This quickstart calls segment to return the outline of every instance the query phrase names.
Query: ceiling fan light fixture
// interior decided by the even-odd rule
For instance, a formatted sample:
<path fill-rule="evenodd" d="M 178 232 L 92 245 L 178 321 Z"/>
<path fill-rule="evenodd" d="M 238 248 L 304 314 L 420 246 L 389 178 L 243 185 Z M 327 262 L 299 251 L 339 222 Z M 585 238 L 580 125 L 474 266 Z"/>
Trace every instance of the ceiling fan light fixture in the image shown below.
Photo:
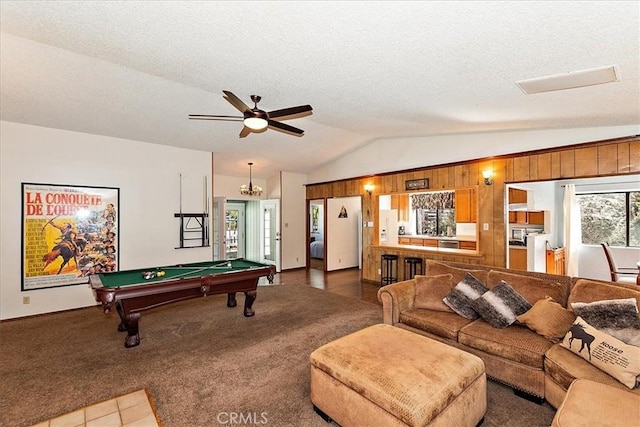
<path fill-rule="evenodd" d="M 260 130 L 265 129 L 268 125 L 268 123 L 266 119 L 259 117 L 246 117 L 243 122 L 245 126 L 253 130 Z"/>

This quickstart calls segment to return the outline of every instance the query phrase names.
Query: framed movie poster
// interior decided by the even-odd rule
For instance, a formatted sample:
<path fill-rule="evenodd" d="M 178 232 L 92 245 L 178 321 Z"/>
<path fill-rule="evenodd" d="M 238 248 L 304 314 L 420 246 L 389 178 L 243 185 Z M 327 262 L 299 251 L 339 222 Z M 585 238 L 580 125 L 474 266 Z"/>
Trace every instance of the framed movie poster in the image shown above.
<path fill-rule="evenodd" d="M 32 183 L 22 183 L 22 291 L 81 284 L 87 283 L 89 275 L 102 272 L 117 271 L 119 263 L 119 235 L 118 231 L 119 217 L 119 188 L 113 188 Z"/>

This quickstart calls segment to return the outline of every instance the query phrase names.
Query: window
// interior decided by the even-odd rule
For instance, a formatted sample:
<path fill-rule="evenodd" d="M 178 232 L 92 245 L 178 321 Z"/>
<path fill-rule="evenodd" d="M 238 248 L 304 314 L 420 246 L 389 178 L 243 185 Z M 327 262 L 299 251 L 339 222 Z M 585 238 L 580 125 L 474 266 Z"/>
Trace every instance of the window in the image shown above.
<path fill-rule="evenodd" d="M 582 244 L 598 244 L 606 242 L 613 246 L 623 246 L 640 247 L 640 191 L 633 191 L 629 192 L 619 192 L 584 194 L 576 195 L 581 209 L 582 233 Z"/>

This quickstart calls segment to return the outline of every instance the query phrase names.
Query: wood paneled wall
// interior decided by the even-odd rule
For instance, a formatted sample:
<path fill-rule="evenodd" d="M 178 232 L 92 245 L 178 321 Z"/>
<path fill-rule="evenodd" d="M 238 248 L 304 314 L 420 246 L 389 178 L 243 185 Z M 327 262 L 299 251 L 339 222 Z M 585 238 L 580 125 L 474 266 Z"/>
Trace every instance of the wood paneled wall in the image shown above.
<path fill-rule="evenodd" d="M 480 257 L 449 257 L 435 254 L 429 258 L 505 267 L 506 258 L 506 229 L 507 213 L 505 209 L 505 184 L 515 182 L 543 181 L 573 178 L 583 178 L 635 174 L 640 174 L 640 136 L 588 143 L 553 149 L 542 150 L 465 162 L 392 173 L 307 185 L 306 192 L 307 200 L 337 197 L 362 196 L 363 221 L 374 221 L 379 194 L 391 194 L 404 191 L 405 180 L 429 178 L 429 190 L 478 186 L 478 221 Z M 374 228 L 363 228 L 363 279 L 377 282 L 381 250 L 372 246 L 374 242 Z M 493 185 L 486 186 L 481 172 L 487 169 L 493 170 Z M 376 187 L 370 196 L 364 189 L 364 185 L 369 183 Z M 484 230 L 483 224 L 488 224 L 488 230 Z"/>

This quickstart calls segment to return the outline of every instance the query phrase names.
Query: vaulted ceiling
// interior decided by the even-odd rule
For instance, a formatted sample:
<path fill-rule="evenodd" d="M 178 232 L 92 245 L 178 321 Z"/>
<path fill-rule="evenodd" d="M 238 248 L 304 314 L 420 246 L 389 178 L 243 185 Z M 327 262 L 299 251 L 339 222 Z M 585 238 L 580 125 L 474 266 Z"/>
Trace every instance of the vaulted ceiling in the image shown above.
<path fill-rule="evenodd" d="M 409 2 L 397 1 L 314 2 L 118 1 L 4 1 L 0 2 L 1 56 L 1 119 L 11 121 L 193 149 L 216 153 L 215 173 L 244 177 L 248 160 L 254 162 L 254 176 L 266 178 L 281 170 L 304 174 L 378 139 L 524 130 L 640 125 L 640 7 L 637 1 L 550 2 L 546 1 Z M 240 139 L 241 122 L 190 121 L 187 114 L 237 115 L 237 111 L 223 97 L 222 90 L 230 90 L 251 106 L 251 94 L 263 96 L 259 106 L 266 111 L 307 104 L 313 105 L 313 115 L 285 122 L 306 131 L 301 139 L 271 130 Z M 614 64 L 619 82 L 532 95 L 525 95 L 514 83 L 519 80 L 565 73 Z"/>

